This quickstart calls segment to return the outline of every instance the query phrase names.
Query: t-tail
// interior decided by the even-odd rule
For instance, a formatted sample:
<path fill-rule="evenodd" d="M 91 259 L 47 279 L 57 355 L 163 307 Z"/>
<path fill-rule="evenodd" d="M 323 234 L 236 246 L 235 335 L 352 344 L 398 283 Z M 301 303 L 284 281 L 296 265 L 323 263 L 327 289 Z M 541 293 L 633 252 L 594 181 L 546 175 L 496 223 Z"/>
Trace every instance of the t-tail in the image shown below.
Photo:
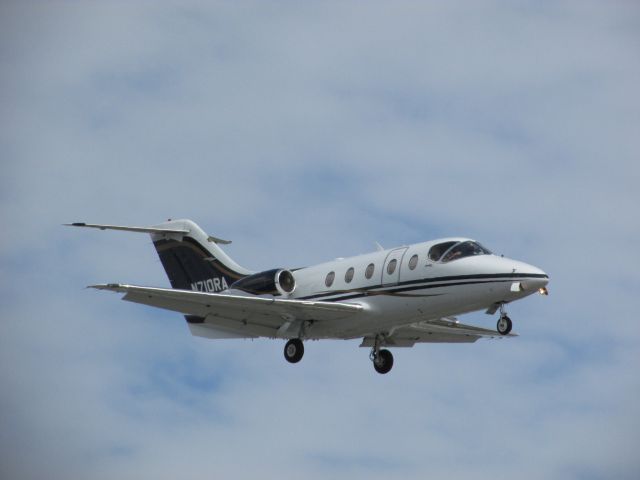
<path fill-rule="evenodd" d="M 206 234 L 197 224 L 190 220 L 170 220 L 164 223 L 148 227 L 135 227 L 78 223 L 67 224 L 70 226 L 149 233 L 171 284 L 172 288 L 215 293 L 225 290 L 236 281 L 253 273 L 234 262 L 219 246 L 230 242 Z"/>
<path fill-rule="evenodd" d="M 189 232 L 185 234 L 161 233 L 151 233 L 154 245 L 173 288 L 180 289 L 187 289 L 215 293 L 226 289 L 236 281 L 252 273 L 237 264 L 220 249 L 219 244 L 228 244 L 229 242 L 208 235 L 196 224 L 189 220 L 166 221 L 157 228 L 178 229 Z"/>

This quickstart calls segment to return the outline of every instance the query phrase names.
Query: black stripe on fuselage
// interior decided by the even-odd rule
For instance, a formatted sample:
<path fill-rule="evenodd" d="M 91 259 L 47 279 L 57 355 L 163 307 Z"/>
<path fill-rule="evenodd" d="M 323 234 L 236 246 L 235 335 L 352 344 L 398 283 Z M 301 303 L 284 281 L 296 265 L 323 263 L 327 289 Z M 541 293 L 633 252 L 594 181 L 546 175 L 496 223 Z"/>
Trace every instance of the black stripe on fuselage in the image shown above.
<path fill-rule="evenodd" d="M 340 301 L 376 295 L 393 295 L 398 296 L 402 293 L 416 290 L 429 289 L 451 286 L 458 286 L 475 284 L 498 283 L 509 281 L 516 279 L 548 278 L 548 276 L 543 274 L 536 274 L 515 273 L 511 274 L 481 274 L 454 276 L 438 277 L 427 279 L 412 280 L 384 286 L 380 284 L 356 289 L 328 292 L 298 298 L 302 300 L 316 299 L 326 297 L 336 297 L 334 298 L 324 298 L 325 301 Z M 417 296 L 438 296 L 436 295 L 414 295 Z"/>

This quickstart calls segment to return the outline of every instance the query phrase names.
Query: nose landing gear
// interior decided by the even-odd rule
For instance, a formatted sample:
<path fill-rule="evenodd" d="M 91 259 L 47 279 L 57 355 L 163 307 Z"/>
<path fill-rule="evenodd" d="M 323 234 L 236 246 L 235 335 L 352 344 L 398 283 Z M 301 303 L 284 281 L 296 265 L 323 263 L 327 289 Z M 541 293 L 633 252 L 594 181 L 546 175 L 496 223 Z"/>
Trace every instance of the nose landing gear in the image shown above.
<path fill-rule="evenodd" d="M 497 323 L 497 330 L 500 335 L 507 335 L 511 332 L 512 328 L 512 322 L 506 313 L 504 308 L 504 304 L 500 304 L 500 317 Z"/>

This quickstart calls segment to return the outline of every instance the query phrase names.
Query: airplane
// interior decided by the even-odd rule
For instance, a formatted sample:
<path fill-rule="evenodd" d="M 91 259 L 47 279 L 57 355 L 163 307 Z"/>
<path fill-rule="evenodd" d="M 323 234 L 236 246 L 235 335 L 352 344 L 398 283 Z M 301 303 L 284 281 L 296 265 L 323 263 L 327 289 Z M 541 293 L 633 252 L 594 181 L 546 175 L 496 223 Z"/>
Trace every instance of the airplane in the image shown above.
<path fill-rule="evenodd" d="M 263 337 L 286 340 L 283 357 L 290 363 L 298 363 L 304 355 L 304 341 L 326 339 L 362 339 L 360 347 L 369 347 L 374 370 L 383 375 L 392 369 L 394 358 L 388 347 L 412 347 L 417 343 L 472 343 L 481 338 L 513 337 L 511 321 L 504 306 L 535 293 L 547 295 L 548 274 L 535 266 L 493 254 L 479 243 L 469 238 L 447 238 L 388 249 L 380 247 L 374 252 L 301 268 L 277 268 L 256 272 L 241 267 L 224 252 L 221 246 L 232 242 L 206 234 L 193 220 L 170 220 L 148 228 L 75 222 L 66 226 L 145 233 L 150 235 L 172 288 L 149 287 L 114 283 L 92 285 L 88 288 L 124 293 L 123 300 L 177 312 L 184 315 L 192 335 L 213 339 L 243 338 L 248 339 Z M 495 330 L 460 323 L 456 316 L 481 310 L 491 315 L 500 312 Z"/>

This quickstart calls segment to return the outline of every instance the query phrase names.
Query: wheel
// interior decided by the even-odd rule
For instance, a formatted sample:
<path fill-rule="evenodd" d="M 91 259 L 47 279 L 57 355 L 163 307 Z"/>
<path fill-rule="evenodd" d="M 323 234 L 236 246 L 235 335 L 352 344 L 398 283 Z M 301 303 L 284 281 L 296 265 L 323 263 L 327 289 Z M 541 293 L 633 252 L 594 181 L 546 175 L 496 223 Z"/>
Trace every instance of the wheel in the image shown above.
<path fill-rule="evenodd" d="M 299 362 L 302 358 L 304 353 L 304 347 L 302 341 L 299 339 L 290 339 L 286 344 L 284 350 L 284 355 L 286 360 L 291 363 L 295 363 Z"/>
<path fill-rule="evenodd" d="M 497 323 L 497 331 L 502 335 L 506 335 L 510 333 L 512 329 L 512 322 L 510 318 L 508 316 L 504 315 L 505 316 L 501 316 Z"/>
<path fill-rule="evenodd" d="M 378 352 L 378 354 L 373 362 L 376 371 L 381 374 L 385 374 L 389 372 L 392 368 L 393 364 L 393 355 L 389 350 L 383 349 Z"/>

